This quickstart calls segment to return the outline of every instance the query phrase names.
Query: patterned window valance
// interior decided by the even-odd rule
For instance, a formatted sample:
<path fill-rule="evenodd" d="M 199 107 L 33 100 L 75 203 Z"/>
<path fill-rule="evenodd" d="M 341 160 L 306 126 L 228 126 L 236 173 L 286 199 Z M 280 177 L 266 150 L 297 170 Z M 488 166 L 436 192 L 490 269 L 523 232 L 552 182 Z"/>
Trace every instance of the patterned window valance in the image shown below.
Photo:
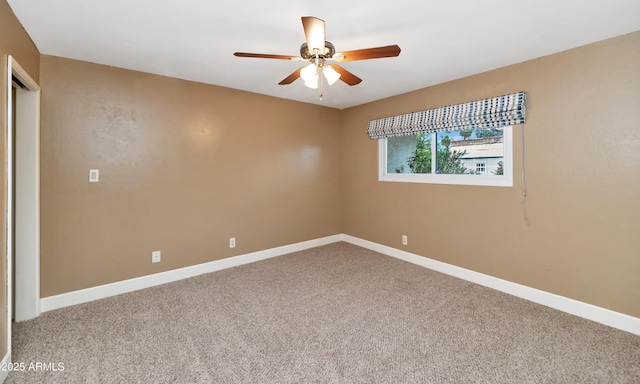
<path fill-rule="evenodd" d="M 397 136 L 444 131 L 458 130 L 468 128 L 494 128 L 525 123 L 525 92 L 519 92 L 512 94 L 481 100 L 411 113 L 369 121 L 367 131 L 370 138 L 375 139 Z"/>

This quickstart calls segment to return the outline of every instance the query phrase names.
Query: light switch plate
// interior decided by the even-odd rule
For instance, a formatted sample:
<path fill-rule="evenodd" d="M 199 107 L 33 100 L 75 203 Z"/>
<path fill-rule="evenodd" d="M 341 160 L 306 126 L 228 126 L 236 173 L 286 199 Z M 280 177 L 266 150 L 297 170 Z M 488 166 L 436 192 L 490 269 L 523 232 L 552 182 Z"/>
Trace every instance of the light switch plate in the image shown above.
<path fill-rule="evenodd" d="M 98 182 L 99 180 L 99 170 L 97 169 L 90 169 L 89 176 L 89 182 Z"/>

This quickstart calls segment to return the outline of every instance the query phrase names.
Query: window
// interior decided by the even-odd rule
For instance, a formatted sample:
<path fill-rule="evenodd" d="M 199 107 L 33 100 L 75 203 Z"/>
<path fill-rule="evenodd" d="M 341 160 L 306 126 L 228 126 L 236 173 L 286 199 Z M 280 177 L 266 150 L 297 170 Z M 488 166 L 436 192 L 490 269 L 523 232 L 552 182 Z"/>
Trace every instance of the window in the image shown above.
<path fill-rule="evenodd" d="M 475 128 L 453 131 L 397 136 L 379 139 L 379 180 L 384 181 L 499 186 L 513 186 L 512 149 L 512 126 L 507 126 L 502 128 Z"/>

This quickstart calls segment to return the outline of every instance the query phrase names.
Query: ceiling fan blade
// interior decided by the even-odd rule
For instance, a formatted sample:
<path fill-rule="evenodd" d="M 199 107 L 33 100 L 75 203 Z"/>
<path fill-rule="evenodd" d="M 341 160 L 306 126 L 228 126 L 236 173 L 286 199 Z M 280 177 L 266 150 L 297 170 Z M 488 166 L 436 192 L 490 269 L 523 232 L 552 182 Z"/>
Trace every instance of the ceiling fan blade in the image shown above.
<path fill-rule="evenodd" d="M 359 84 L 362 80 L 353 74 L 342 67 L 336 64 L 330 64 L 329 66 L 333 68 L 337 72 L 340 74 L 340 80 L 351 86 L 353 86 Z"/>
<path fill-rule="evenodd" d="M 395 57 L 399 55 L 401 51 L 400 47 L 397 45 L 390 45 L 388 46 L 380 47 L 357 50 L 335 53 L 332 59 L 338 62 L 342 62 L 360 60 L 380 58 L 391 57 Z"/>
<path fill-rule="evenodd" d="M 296 56 L 291 56 L 271 54 L 248 53 L 242 52 L 236 52 L 235 51 L 234 56 L 240 57 L 257 58 L 276 59 L 287 60 L 304 60 L 300 57 Z"/>
<path fill-rule="evenodd" d="M 325 50 L 325 24 L 324 20 L 314 17 L 302 17 L 302 22 L 305 35 L 309 51 L 313 54 L 315 49 L 318 49 L 319 54 L 323 54 Z"/>
<path fill-rule="evenodd" d="M 298 69 L 291 74 L 280 82 L 279 81 L 279 85 L 286 85 L 290 84 L 296 80 L 300 77 L 300 74 L 301 70 L 305 67 L 302 67 Z"/>

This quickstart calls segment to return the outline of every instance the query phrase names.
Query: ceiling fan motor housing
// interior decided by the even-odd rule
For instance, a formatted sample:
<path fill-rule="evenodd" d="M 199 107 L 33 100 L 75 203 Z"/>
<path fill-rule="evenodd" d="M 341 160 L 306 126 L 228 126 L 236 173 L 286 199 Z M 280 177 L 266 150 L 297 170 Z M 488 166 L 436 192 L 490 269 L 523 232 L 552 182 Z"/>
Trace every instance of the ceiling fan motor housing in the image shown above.
<path fill-rule="evenodd" d="M 325 40 L 325 47 L 324 52 L 319 52 L 318 57 L 326 59 L 331 59 L 335 53 L 335 49 L 333 44 Z M 310 52 L 308 48 L 308 43 L 302 43 L 300 50 L 300 56 L 306 60 L 310 60 L 315 58 L 316 56 L 314 52 Z"/>

